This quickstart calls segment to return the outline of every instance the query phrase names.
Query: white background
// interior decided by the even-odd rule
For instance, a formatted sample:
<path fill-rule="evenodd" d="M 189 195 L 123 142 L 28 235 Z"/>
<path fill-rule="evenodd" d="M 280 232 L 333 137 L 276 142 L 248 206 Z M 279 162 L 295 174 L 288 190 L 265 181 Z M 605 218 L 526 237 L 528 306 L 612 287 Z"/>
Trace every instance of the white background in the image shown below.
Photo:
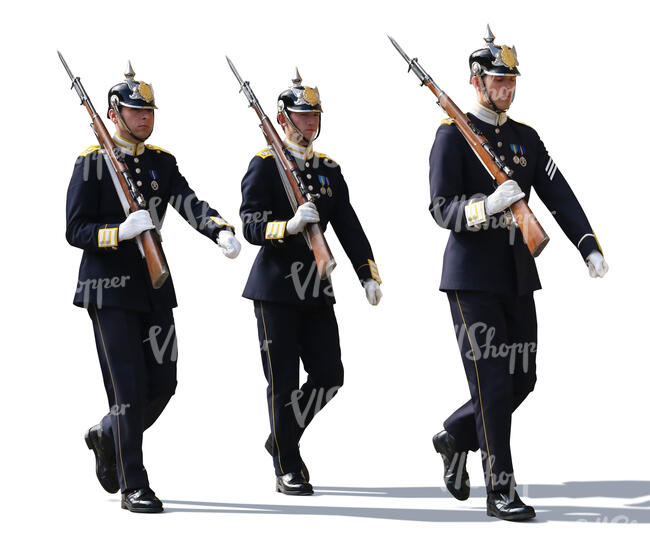
<path fill-rule="evenodd" d="M 3 151 L 2 274 L 2 508 L 4 539 L 113 540 L 127 536 L 164 540 L 329 538 L 420 539 L 467 534 L 545 538 L 560 530 L 577 536 L 634 538 L 650 520 L 650 468 L 648 461 L 647 242 L 647 18 L 635 2 L 442 3 L 438 2 L 243 2 L 213 5 L 185 2 L 24 3 L 4 7 L 0 37 L 3 62 L 1 147 Z M 314 147 L 341 163 L 355 207 L 373 247 L 384 283 L 382 304 L 371 308 L 333 232 L 327 236 L 339 263 L 334 276 L 346 386 L 304 435 L 302 451 L 310 469 L 317 496 L 293 498 L 274 493 L 272 462 L 262 447 L 268 432 L 264 381 L 252 304 L 240 296 L 257 249 L 245 242 L 240 257 L 232 262 L 170 210 L 163 233 L 180 305 L 175 314 L 179 340 L 179 387 L 167 410 L 145 437 L 145 460 L 151 483 L 170 513 L 151 518 L 128 513 L 95 482 L 92 457 L 81 437 L 107 409 L 89 316 L 71 304 L 81 252 L 65 243 L 65 193 L 76 155 L 95 140 L 57 56 L 59 48 L 101 112 L 108 87 L 121 80 L 127 59 L 131 59 L 138 79 L 153 83 L 159 108 L 152 143 L 172 151 L 196 193 L 239 227 L 240 181 L 252 156 L 265 145 L 253 111 L 249 111 L 223 56 L 228 53 L 270 114 L 298 64 L 306 84 L 318 86 L 324 104 L 323 133 Z M 538 385 L 514 416 L 512 445 L 519 490 L 538 511 L 537 524 L 515 525 L 487 519 L 479 456 L 469 459 L 474 497 L 461 504 L 441 490 L 442 465 L 429 440 L 447 415 L 469 396 L 457 349 L 446 296 L 437 290 L 447 232 L 437 227 L 428 212 L 428 152 L 443 114 L 387 40 L 387 31 L 422 64 L 463 110 L 475 100 L 468 82 L 467 56 L 481 46 L 488 21 L 499 44 L 517 45 L 521 74 L 511 117 L 534 126 L 585 208 L 612 270 L 604 280 L 591 279 L 579 255 L 535 195 L 530 204 L 552 240 L 537 262 L 544 289 L 536 294 L 539 323 Z"/>

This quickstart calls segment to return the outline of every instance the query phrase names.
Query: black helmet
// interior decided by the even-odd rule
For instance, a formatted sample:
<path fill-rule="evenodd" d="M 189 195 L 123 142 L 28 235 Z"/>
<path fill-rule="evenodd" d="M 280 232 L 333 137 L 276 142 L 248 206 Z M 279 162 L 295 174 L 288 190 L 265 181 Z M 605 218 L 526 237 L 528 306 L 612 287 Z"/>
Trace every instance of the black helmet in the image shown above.
<path fill-rule="evenodd" d="M 515 47 L 510 47 L 503 45 L 494 45 L 494 37 L 488 24 L 485 40 L 487 46 L 472 53 L 469 58 L 469 65 L 471 73 L 470 78 L 475 75 L 480 77 L 484 75 L 513 76 L 519 76 L 517 55 Z"/>
<path fill-rule="evenodd" d="M 304 135 L 296 126 L 287 112 L 296 112 L 300 113 L 309 112 L 323 112 L 319 92 L 317 87 L 302 86 L 302 79 L 296 67 L 296 74 L 291 87 L 281 93 L 278 98 L 278 113 L 277 117 L 278 123 L 282 116 L 287 122 L 297 133 L 301 137 L 303 141 L 308 141 Z M 316 139 L 320 133 L 321 124 L 319 118 L 319 123 L 318 130 L 312 141 Z"/>
<path fill-rule="evenodd" d="M 296 74 L 294 79 L 292 79 L 292 86 L 280 94 L 278 98 L 278 114 L 285 111 L 296 112 L 304 112 L 317 111 L 322 113 L 322 108 L 318 88 L 314 88 L 302 85 L 302 79 L 296 67 Z"/>
<path fill-rule="evenodd" d="M 494 37 L 488 24 L 485 40 L 487 46 L 472 53 L 469 58 L 469 64 L 471 73 L 470 78 L 470 84 L 473 76 L 477 76 L 480 88 L 486 101 L 492 109 L 498 113 L 503 113 L 504 111 L 498 108 L 489 95 L 483 79 L 483 75 L 506 76 L 519 76 L 521 72 L 517 69 L 518 63 L 517 56 L 515 47 L 502 46 L 494 45 Z"/>
<path fill-rule="evenodd" d="M 129 60 L 125 74 L 125 81 L 115 85 L 109 90 L 108 97 L 108 110 L 106 115 L 112 108 L 121 117 L 119 107 L 124 106 L 141 109 L 157 109 L 152 86 L 144 82 L 136 81 L 134 79 L 135 74 Z"/>

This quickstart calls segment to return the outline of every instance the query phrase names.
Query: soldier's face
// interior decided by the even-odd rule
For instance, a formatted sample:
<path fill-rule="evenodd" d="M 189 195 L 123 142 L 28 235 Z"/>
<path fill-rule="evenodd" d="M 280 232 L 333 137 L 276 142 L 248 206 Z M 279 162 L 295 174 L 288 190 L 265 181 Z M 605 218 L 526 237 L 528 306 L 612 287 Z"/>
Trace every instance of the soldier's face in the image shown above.
<path fill-rule="evenodd" d="M 507 110 L 510 106 L 514 97 L 516 85 L 516 76 L 498 76 L 486 75 L 484 78 L 484 83 L 491 100 L 500 110 Z M 484 98 L 477 80 L 475 86 L 479 93 L 479 99 L 484 100 Z M 485 103 L 483 105 L 489 106 L 489 104 Z"/>
<path fill-rule="evenodd" d="M 283 124 L 284 131 L 288 138 L 302 144 L 309 144 L 317 134 L 320 118 L 320 112 L 313 111 L 311 112 L 304 112 L 300 113 L 294 112 L 289 113 L 291 119 L 296 126 L 308 141 L 298 141 L 299 137 L 288 123 Z"/>
<path fill-rule="evenodd" d="M 135 136 L 142 140 L 146 140 L 152 133 L 154 124 L 154 111 L 150 109 L 141 109 L 122 106 L 121 113 L 123 118 L 128 127 Z M 115 125 L 119 136 L 130 140 L 128 132 L 121 126 L 116 115 L 111 111 L 110 115 Z"/>

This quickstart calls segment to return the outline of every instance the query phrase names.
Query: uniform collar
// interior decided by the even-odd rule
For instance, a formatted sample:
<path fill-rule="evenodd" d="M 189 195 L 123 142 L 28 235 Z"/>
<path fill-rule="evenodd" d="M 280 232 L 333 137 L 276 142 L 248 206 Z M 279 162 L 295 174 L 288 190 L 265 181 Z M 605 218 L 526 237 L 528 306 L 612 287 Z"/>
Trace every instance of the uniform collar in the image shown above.
<path fill-rule="evenodd" d="M 506 113 L 498 113 L 489 108 L 484 106 L 478 102 L 474 104 L 474 105 L 471 111 L 475 116 L 481 120 L 494 126 L 500 126 L 506 123 L 508 117 Z"/>
<path fill-rule="evenodd" d="M 294 157 L 303 160 L 308 160 L 312 158 L 314 154 L 312 144 L 306 147 L 298 144 L 292 141 L 287 138 L 286 137 L 283 141 L 284 144 L 290 152 Z"/>
<path fill-rule="evenodd" d="M 120 150 L 126 154 L 132 156 L 138 156 L 144 153 L 145 149 L 145 145 L 143 142 L 133 143 L 122 138 L 116 134 L 113 136 L 113 140 Z"/>

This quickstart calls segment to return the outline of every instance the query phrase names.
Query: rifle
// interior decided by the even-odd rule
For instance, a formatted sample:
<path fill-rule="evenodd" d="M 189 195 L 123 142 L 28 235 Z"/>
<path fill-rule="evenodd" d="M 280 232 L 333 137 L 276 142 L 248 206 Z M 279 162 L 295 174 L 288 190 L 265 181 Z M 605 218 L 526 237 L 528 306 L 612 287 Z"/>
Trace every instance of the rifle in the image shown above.
<path fill-rule="evenodd" d="M 410 59 L 393 38 L 388 38 L 408 64 L 410 69 L 418 78 L 422 85 L 426 85 L 436 96 L 437 102 L 454 121 L 463 136 L 484 166 L 499 185 L 511 179 L 514 172 L 500 160 L 487 140 L 468 118 L 456 105 L 437 85 L 430 76 L 420 65 L 417 58 Z M 522 199 L 511 205 L 511 210 L 518 225 L 529 250 L 533 257 L 537 257 L 542 251 L 550 239 L 528 206 L 526 200 Z"/>
<path fill-rule="evenodd" d="M 90 100 L 79 78 L 73 75 L 61 53 L 57 51 L 59 57 L 72 82 L 72 88 L 74 88 L 90 116 L 92 120 L 91 126 L 100 145 L 120 200 L 127 216 L 131 212 L 147 208 L 146 201 L 136 186 L 125 162 L 119 157 L 123 154 L 116 147 L 104 124 Z M 155 235 L 150 229 L 141 233 L 136 239 L 141 253 L 145 259 L 154 290 L 159 289 L 170 275 L 157 231 Z"/>
<path fill-rule="evenodd" d="M 293 157 L 283 144 L 271 122 L 264 112 L 252 90 L 248 81 L 243 81 L 230 59 L 226 56 L 227 61 L 240 85 L 240 92 L 243 92 L 249 103 L 250 107 L 254 109 L 261 122 L 260 126 L 269 146 L 272 148 L 280 176 L 294 213 L 299 205 L 315 201 L 314 196 L 308 191 Z M 319 223 L 311 223 L 306 226 L 303 234 L 308 246 L 313 252 L 320 278 L 324 280 L 331 274 L 336 265 L 334 258 L 324 236 L 323 231 Z"/>

